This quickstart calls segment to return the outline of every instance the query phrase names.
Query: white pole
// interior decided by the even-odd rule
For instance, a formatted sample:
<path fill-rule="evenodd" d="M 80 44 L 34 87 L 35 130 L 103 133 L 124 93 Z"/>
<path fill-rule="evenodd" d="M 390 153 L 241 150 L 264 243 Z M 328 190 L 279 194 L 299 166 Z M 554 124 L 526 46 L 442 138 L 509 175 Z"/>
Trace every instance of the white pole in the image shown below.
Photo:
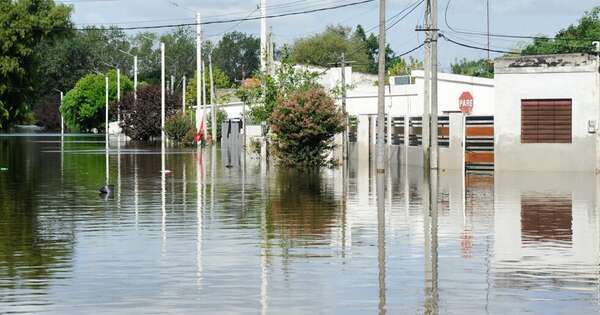
<path fill-rule="evenodd" d="M 261 12 L 261 39 L 260 46 L 261 44 L 260 51 L 261 71 L 264 72 L 266 71 L 267 57 L 267 22 L 266 18 L 267 12 L 267 0 L 261 0 L 260 8 Z"/>
<path fill-rule="evenodd" d="M 379 74 L 377 123 L 377 140 L 376 147 L 377 155 L 376 159 L 377 163 L 376 165 L 377 173 L 385 173 L 385 137 L 384 133 L 385 123 L 385 53 L 379 53 L 379 67 L 378 72 Z M 380 0 L 379 21 L 379 51 L 381 52 L 385 51 L 385 31 L 386 25 L 385 21 L 386 17 L 386 4 L 385 0 Z"/>
<path fill-rule="evenodd" d="M 184 74 L 182 81 L 182 113 L 184 113 L 185 115 L 186 109 L 186 88 L 187 84 L 186 80 L 186 76 Z"/>
<path fill-rule="evenodd" d="M 109 128 L 109 80 L 108 76 L 105 76 L 105 138 L 107 149 L 108 149 Z"/>
<path fill-rule="evenodd" d="M 120 122 L 120 102 L 121 98 L 120 83 L 120 70 L 119 68 L 115 69 L 117 70 L 117 122 Z"/>
<path fill-rule="evenodd" d="M 174 94 L 174 90 L 175 76 L 173 75 L 171 75 L 170 86 L 170 94 Z"/>
<path fill-rule="evenodd" d="M 215 103 L 216 98 L 214 84 L 212 66 L 212 57 L 209 53 L 209 64 L 210 86 L 210 95 L 212 123 L 212 139 L 214 143 L 216 143 L 217 133 L 217 125 L 216 127 L 217 122 L 216 101 Z"/>
<path fill-rule="evenodd" d="M 425 34 L 424 61 L 424 102 L 422 120 L 422 130 L 421 134 L 422 138 L 423 158 L 423 165 L 425 169 L 429 169 L 430 165 L 430 106 L 431 100 L 430 96 L 431 84 L 431 42 L 430 44 L 431 34 L 429 30 L 431 26 L 431 2 L 427 0 L 426 3 L 424 28 L 426 29 Z"/>
<path fill-rule="evenodd" d="M 201 93 L 201 76 L 202 78 L 201 67 L 202 53 L 201 49 L 202 41 L 201 16 L 199 11 L 196 16 L 197 21 L 196 36 L 196 81 L 196 110 L 195 114 L 196 120 L 196 131 L 200 128 L 200 115 Z"/>
<path fill-rule="evenodd" d="M 138 55 L 134 56 L 134 104 L 137 104 L 137 97 L 138 79 Z"/>
<path fill-rule="evenodd" d="M 63 93 L 61 90 L 60 95 L 60 105 L 59 110 L 61 121 L 61 135 L 64 135 L 64 118 L 61 111 L 60 112 L 60 107 L 62 107 L 64 94 Z"/>
<path fill-rule="evenodd" d="M 165 124 L 165 96 L 166 98 L 165 91 L 165 44 L 161 42 L 160 46 L 161 48 L 161 140 L 163 144 L 165 140 L 165 134 L 164 130 Z"/>
<path fill-rule="evenodd" d="M 431 9 L 432 13 L 432 27 L 431 68 L 432 70 L 431 77 L 432 84 L 431 89 L 431 125 L 430 129 L 431 137 L 431 169 L 438 169 L 439 150 L 438 141 L 438 42 L 437 44 L 438 37 L 438 33 L 437 29 L 438 25 L 438 0 L 432 0 L 432 5 Z"/>
<path fill-rule="evenodd" d="M 596 174 L 599 174 L 600 170 L 600 133 L 598 130 L 598 126 L 600 123 L 600 99 L 598 105 L 599 112 L 597 120 L 595 128 L 596 128 L 596 144 L 597 149 L 596 154 Z M 597 69 L 600 69 L 600 41 L 594 41 L 593 44 L 595 47 L 595 51 L 597 55 L 596 58 L 597 63 L 596 65 Z M 597 70 L 597 84 L 596 89 L 600 89 L 600 70 Z M 600 90 L 596 91 L 600 92 Z M 599 94 L 600 97 L 600 93 Z"/>
<path fill-rule="evenodd" d="M 207 103 L 206 92 L 206 82 L 204 72 L 205 74 L 205 65 L 203 61 L 202 63 L 202 106 L 202 119 L 204 122 L 204 134 L 206 135 L 207 128 L 206 123 L 206 107 Z"/>

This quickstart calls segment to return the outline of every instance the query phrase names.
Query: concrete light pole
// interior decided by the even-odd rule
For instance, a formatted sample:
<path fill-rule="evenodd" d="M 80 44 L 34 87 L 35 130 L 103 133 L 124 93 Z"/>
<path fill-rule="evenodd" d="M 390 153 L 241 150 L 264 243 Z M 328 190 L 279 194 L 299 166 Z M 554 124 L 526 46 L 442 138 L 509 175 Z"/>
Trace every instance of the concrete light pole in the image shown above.
<path fill-rule="evenodd" d="M 134 58 L 134 100 L 136 104 L 137 102 L 137 97 L 138 77 L 138 56 L 130 53 L 123 50 L 119 49 L 119 51 Z"/>
<path fill-rule="evenodd" d="M 61 123 L 61 136 L 64 135 L 64 118 L 60 109 L 62 107 L 64 95 L 63 91 L 56 89 L 53 90 L 60 93 L 60 98 L 59 111 Z"/>
<path fill-rule="evenodd" d="M 376 157 L 377 161 L 376 165 L 377 173 L 385 173 L 385 137 L 384 133 L 385 121 L 385 53 L 379 53 L 378 100 L 377 129 Z M 385 52 L 385 39 L 386 25 L 385 21 L 386 17 L 386 4 L 385 0 L 380 0 L 379 15 L 379 52 Z"/>
<path fill-rule="evenodd" d="M 264 72 L 267 70 L 267 44 L 268 46 L 267 37 L 267 21 L 266 17 L 267 13 L 267 0 L 261 0 L 260 6 L 261 14 L 261 39 L 260 46 L 261 44 L 260 51 L 261 71 Z"/>
<path fill-rule="evenodd" d="M 166 98 L 165 91 L 165 44 L 161 42 L 160 46 L 161 50 L 161 140 L 164 145 L 165 139 L 165 99 Z"/>
<path fill-rule="evenodd" d="M 438 136 L 438 0 L 432 0 L 431 11 L 432 16 L 431 18 L 432 26 L 431 61 L 431 78 L 432 82 L 431 89 L 431 125 L 430 129 L 431 133 L 431 169 L 437 170 L 438 168 L 439 153 Z"/>
<path fill-rule="evenodd" d="M 209 65 L 210 87 L 210 97 L 211 107 L 212 135 L 212 139 L 214 143 L 216 143 L 217 135 L 217 124 L 216 99 L 214 84 L 213 74 L 212 67 L 212 55 L 210 54 L 208 55 L 209 59 Z"/>
<path fill-rule="evenodd" d="M 196 110 L 195 114 L 196 120 L 196 130 L 199 130 L 201 122 L 200 116 L 201 94 L 201 78 L 203 77 L 202 72 L 201 66 L 202 60 L 202 37 L 201 16 L 199 12 L 196 15 L 196 21 L 197 25 L 196 30 Z"/>
<path fill-rule="evenodd" d="M 186 93 L 187 79 L 185 75 L 184 75 L 182 79 L 182 113 L 185 114 L 186 110 Z"/>

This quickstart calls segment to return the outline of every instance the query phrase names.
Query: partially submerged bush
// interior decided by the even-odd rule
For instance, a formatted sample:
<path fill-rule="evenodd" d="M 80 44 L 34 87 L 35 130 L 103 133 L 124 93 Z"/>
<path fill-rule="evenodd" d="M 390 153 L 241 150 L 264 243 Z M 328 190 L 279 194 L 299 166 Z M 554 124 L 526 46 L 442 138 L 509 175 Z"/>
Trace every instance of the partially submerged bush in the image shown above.
<path fill-rule="evenodd" d="M 60 102 L 60 97 L 55 93 L 45 97 L 41 99 L 37 105 L 34 110 L 34 114 L 37 122 L 36 125 L 42 127 L 46 130 L 51 131 L 55 131 L 60 130 L 61 126 L 60 111 L 59 112 Z"/>
<path fill-rule="evenodd" d="M 182 113 L 177 114 L 172 116 L 167 119 L 165 125 L 165 131 L 169 140 L 170 140 L 177 144 L 183 144 L 186 139 L 187 134 L 191 131 L 193 132 L 195 127 L 191 120 L 190 120 L 188 116 Z"/>
<path fill-rule="evenodd" d="M 149 85 L 138 88 L 137 97 L 137 104 L 132 93 L 125 95 L 121 100 L 121 114 L 122 118 L 121 127 L 124 133 L 133 140 L 144 141 L 148 141 L 153 137 L 157 137 L 161 135 L 161 88 L 157 85 Z M 172 95 L 166 94 L 165 113 L 167 118 L 176 114 L 177 109 L 181 107 L 181 96 L 174 94 Z"/>
<path fill-rule="evenodd" d="M 341 110 L 337 108 L 334 101 L 322 88 L 315 87 L 307 90 L 300 90 L 291 94 L 287 99 L 280 99 L 272 114 L 270 121 L 271 127 L 274 134 L 273 141 L 273 153 L 284 166 L 295 167 L 318 167 L 326 165 L 332 161 L 327 160 L 327 154 L 334 146 L 333 142 L 334 136 L 344 130 L 344 116 Z"/>

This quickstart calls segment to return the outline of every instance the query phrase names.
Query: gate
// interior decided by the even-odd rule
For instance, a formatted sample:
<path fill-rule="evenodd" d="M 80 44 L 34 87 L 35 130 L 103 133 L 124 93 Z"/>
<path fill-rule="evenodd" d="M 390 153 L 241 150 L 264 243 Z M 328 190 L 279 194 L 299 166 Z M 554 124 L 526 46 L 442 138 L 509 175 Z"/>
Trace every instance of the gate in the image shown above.
<path fill-rule="evenodd" d="M 467 172 L 494 171 L 494 116 L 467 116 L 465 122 L 465 169 Z"/>

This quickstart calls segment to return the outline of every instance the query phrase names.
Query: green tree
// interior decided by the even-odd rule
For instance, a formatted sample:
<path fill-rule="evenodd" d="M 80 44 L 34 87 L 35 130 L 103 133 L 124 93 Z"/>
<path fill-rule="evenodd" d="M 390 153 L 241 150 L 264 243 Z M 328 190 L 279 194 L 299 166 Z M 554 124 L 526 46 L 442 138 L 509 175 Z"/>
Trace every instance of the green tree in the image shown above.
<path fill-rule="evenodd" d="M 366 72 L 368 68 L 369 57 L 365 42 L 356 36 L 352 36 L 352 28 L 337 26 L 328 26 L 326 30 L 321 33 L 306 38 L 298 39 L 294 44 L 291 50 L 290 58 L 293 63 L 314 65 L 324 67 L 326 67 L 338 62 L 342 52 L 346 55 L 347 60 L 355 61 L 354 70 L 358 72 Z"/>
<path fill-rule="evenodd" d="M 378 73 L 378 69 L 379 41 L 379 37 L 371 33 L 368 38 L 362 26 L 359 24 L 356 29 L 352 37 L 363 43 L 367 50 L 368 56 L 367 72 L 373 74 Z M 386 44 L 386 54 L 385 58 L 386 62 L 386 70 L 388 70 L 399 61 L 400 57 L 396 57 L 395 52 L 391 48 L 389 44 Z"/>
<path fill-rule="evenodd" d="M 552 39 L 542 37 L 534 39 L 533 43 L 529 45 L 522 50 L 522 54 L 532 55 L 537 54 L 579 53 L 592 53 L 594 48 L 591 44 L 591 40 L 596 40 L 600 38 L 600 5 L 587 12 L 583 16 L 576 25 L 572 25 L 558 32 L 554 38 Z"/>
<path fill-rule="evenodd" d="M 227 75 L 219 68 L 213 65 L 213 79 L 215 88 L 230 88 L 231 84 Z M 186 89 L 186 103 L 189 105 L 196 105 L 197 78 L 195 74 L 192 79 L 188 81 Z M 206 88 L 206 99 L 209 104 L 210 102 L 210 74 L 207 67 L 204 73 Z"/>
<path fill-rule="evenodd" d="M 494 78 L 494 65 L 492 61 L 486 59 L 474 60 L 468 60 L 464 58 L 463 59 L 456 61 L 456 63 L 451 64 L 451 70 L 453 74 L 458 74 L 479 77 L 490 78 Z"/>
<path fill-rule="evenodd" d="M 103 75 L 97 74 L 88 74 L 78 81 L 73 89 L 65 95 L 61 109 L 63 115 L 66 123 L 70 129 L 88 132 L 95 128 L 99 129 L 104 129 L 105 101 L 105 79 Z M 109 102 L 115 102 L 117 97 L 116 70 L 112 70 L 108 72 L 109 82 Z M 127 77 L 122 75 L 121 78 L 121 90 L 122 96 L 133 90 L 133 84 Z"/>
<path fill-rule="evenodd" d="M 299 91 L 306 91 L 317 86 L 318 73 L 300 68 L 296 68 L 291 64 L 287 63 L 283 63 L 275 72 L 273 76 L 263 73 L 258 74 L 256 79 L 248 80 L 238 89 L 237 94 L 244 103 L 248 105 L 249 109 L 249 119 L 255 123 L 268 122 L 279 101 L 288 97 L 293 93 Z"/>
<path fill-rule="evenodd" d="M 253 36 L 239 32 L 231 32 L 225 34 L 216 46 L 211 50 L 213 58 L 213 64 L 222 70 L 228 77 L 230 82 L 236 82 L 245 79 L 259 69 L 260 61 L 260 40 Z"/>
<path fill-rule="evenodd" d="M 57 5 L 51 0 L 0 0 L 0 56 L 0 128 L 5 128 L 23 118 L 29 110 L 28 106 L 32 101 L 36 79 L 34 75 L 36 69 L 35 50 L 38 43 L 43 39 L 61 36 L 63 32 L 58 30 L 68 31 L 71 27 L 70 17 L 71 8 L 64 5 Z"/>

